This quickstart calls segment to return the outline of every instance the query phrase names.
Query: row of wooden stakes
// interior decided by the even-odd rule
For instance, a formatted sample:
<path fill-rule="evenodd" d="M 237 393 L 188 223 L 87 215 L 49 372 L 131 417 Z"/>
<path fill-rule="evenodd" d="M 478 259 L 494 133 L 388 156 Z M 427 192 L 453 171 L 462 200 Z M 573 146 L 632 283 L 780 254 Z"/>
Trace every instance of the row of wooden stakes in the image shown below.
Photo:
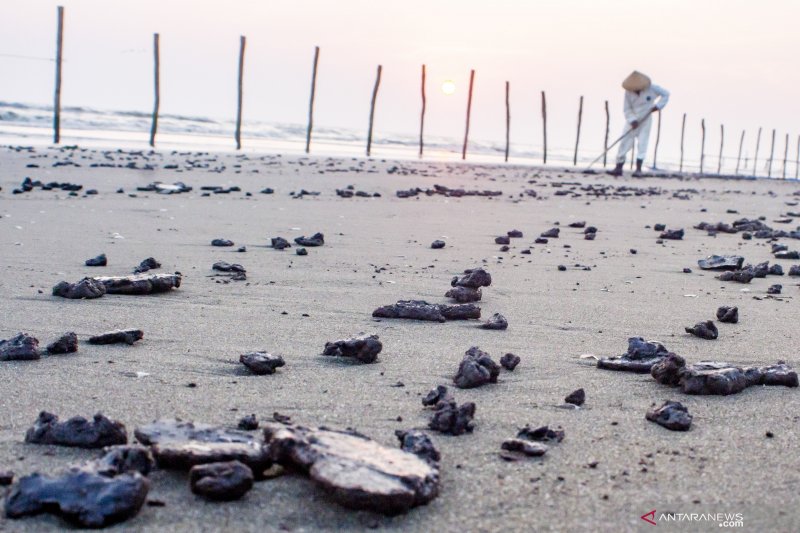
<path fill-rule="evenodd" d="M 64 7 L 58 6 L 58 13 L 54 114 L 54 144 L 60 143 L 60 128 Z M 154 69 L 154 107 L 152 117 L 149 144 L 154 147 L 157 133 L 160 102 L 160 67 L 159 34 L 155 33 L 153 37 Z M 241 137 L 244 67 L 246 37 L 241 35 L 239 49 L 236 127 L 234 135 L 237 150 L 242 147 Z M 320 49 L 317 45 L 314 52 L 305 151 L 309 153 L 312 139 L 314 107 Z M 371 155 L 375 110 L 382 72 L 382 65 L 378 65 L 376 77 L 371 98 L 366 149 L 367 157 Z M 426 95 L 426 68 L 423 63 L 421 73 L 421 110 L 419 134 L 419 158 L 424 155 L 424 127 L 427 102 Z M 475 70 L 470 70 L 465 130 L 461 154 L 462 159 L 466 159 L 469 138 Z M 510 142 L 510 83 L 505 81 L 505 106 L 506 116 L 504 161 L 508 162 Z M 541 91 L 541 110 L 543 130 L 542 164 L 547 164 L 547 107 L 545 91 Z M 577 166 L 583 113 L 584 98 L 580 95 L 578 112 L 577 131 L 572 164 Z M 607 164 L 610 120 L 609 105 L 607 99 L 604 103 L 606 121 L 605 126 L 603 165 Z M 699 168 L 700 175 L 705 172 L 705 156 L 706 126 L 703 118 L 701 122 L 702 135 Z M 684 112 L 681 130 L 679 173 L 684 171 L 684 142 L 687 116 Z M 658 149 L 661 136 L 661 112 L 658 112 L 657 131 L 654 151 L 653 168 L 657 166 Z M 776 132 L 773 128 L 770 155 L 767 161 L 767 176 L 772 177 Z M 720 125 L 720 144 L 717 173 L 721 175 L 725 134 L 724 125 Z M 762 132 L 759 127 L 756 142 L 755 153 L 752 164 L 752 176 L 757 174 L 757 161 Z M 741 134 L 735 172 L 739 176 L 745 133 L 744 129 Z M 789 148 L 789 135 L 786 133 L 782 177 L 786 178 L 787 163 Z M 795 166 L 795 180 L 800 173 L 800 136 L 798 136 Z"/>

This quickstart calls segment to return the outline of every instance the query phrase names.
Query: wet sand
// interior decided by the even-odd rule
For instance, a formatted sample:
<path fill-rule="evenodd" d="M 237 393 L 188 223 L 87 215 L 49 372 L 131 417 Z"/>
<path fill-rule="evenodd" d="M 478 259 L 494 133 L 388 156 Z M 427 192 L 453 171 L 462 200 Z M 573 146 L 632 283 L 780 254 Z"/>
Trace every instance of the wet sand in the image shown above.
<path fill-rule="evenodd" d="M 37 148 L 34 152 L 0 150 L 0 269 L 0 339 L 26 331 L 45 345 L 67 331 L 76 331 L 81 342 L 78 354 L 0 363 L 0 470 L 54 472 L 97 455 L 89 451 L 23 444 L 24 433 L 42 409 L 67 417 L 101 412 L 132 429 L 162 416 L 235 426 L 240 417 L 254 412 L 264 421 L 277 411 L 302 424 L 352 427 L 385 444 L 396 447 L 395 429 L 425 428 L 430 417 L 420 398 L 437 384 L 449 385 L 466 349 L 476 344 L 498 359 L 510 351 L 523 360 L 513 373 L 502 372 L 498 383 L 471 390 L 450 389 L 458 402 L 476 402 L 475 433 L 454 437 L 430 433 L 442 453 L 441 494 L 430 504 L 393 518 L 341 508 L 300 474 L 258 483 L 240 502 L 209 504 L 190 493 L 186 474 L 155 471 L 149 499 L 164 501 L 164 507 L 144 507 L 137 517 L 113 529 L 144 531 L 360 530 L 366 528 L 411 531 L 633 531 L 651 527 L 639 518 L 647 512 L 743 513 L 745 530 L 797 531 L 800 527 L 800 457 L 798 453 L 800 392 L 782 387 L 754 387 L 730 397 L 690 396 L 656 383 L 650 376 L 599 370 L 583 354 L 606 356 L 622 354 L 631 335 L 659 340 L 689 361 L 722 360 L 744 365 L 786 362 L 798 367 L 798 277 L 757 279 L 748 285 L 721 282 L 697 267 L 696 260 L 714 253 L 739 253 L 751 264 L 773 259 L 766 241 L 691 229 L 694 224 L 763 216 L 776 229 L 794 229 L 797 224 L 772 224 L 798 200 L 796 182 L 612 177 L 523 167 L 268 156 L 163 154 L 150 156 Z M 454 274 L 482 265 L 492 274 L 493 284 L 483 290 L 483 318 L 500 311 L 510 322 L 507 331 L 482 331 L 474 321 L 438 323 L 372 319 L 374 308 L 406 298 L 442 302 Z M 159 272 L 182 272 L 182 288 L 167 294 L 135 297 L 107 295 L 95 300 L 67 300 L 50 295 L 52 285 L 90 275 L 125 275 L 149 255 L 163 263 Z M 567 437 L 540 459 L 510 463 L 499 459 L 500 444 L 525 424 L 563 426 Z M 320 355 L 325 342 L 361 333 L 377 333 L 385 346 L 376 364 L 364 365 Z M 689 433 L 671 432 L 644 419 L 648 407 L 668 399 L 681 401 L 695 417 Z M 663 194 L 602 199 L 554 195 L 569 183 L 656 188 Z M 684 327 L 712 318 L 720 305 L 738 305 L 740 324 L 719 324 L 720 338 L 711 342 L 684 334 Z M 400 200 L 395 190 L 436 185 L 504 191 L 500 198 L 425 196 Z M 239 355 L 256 349 L 282 354 L 288 363 L 273 376 L 249 376 L 238 362 Z M 98 195 L 73 197 L 51 190 L 11 195 L 25 175 L 41 181 L 78 182 Z M 268 248 L 270 237 L 309 235 L 324 232 L 326 244 L 302 257 Z M 144 340 L 133 346 L 90 346 L 88 336 L 128 326 L 144 330 Z M 14 521 L 0 517 L 0 531 L 39 531 L 61 529 L 65 523 L 51 515 Z M 210 266 L 219 259 L 246 266 L 248 281 L 216 283 Z M 194 192 L 169 196 L 133 190 L 156 180 L 188 183 Z M 686 229 L 684 240 L 656 243 L 655 223 Z M 667 530 L 719 531 L 716 522 L 658 524 Z M 586 405 L 578 410 L 562 408 L 564 396 L 581 386 L 587 393 Z M 351 184 L 382 197 L 341 199 L 333 191 Z M 525 232 L 504 254 L 493 239 L 513 228 Z M 566 225 L 580 219 L 600 229 L 594 242 Z M 202 197 L 203 185 L 241 186 L 242 192 Z M 562 235 L 541 246 L 532 241 L 559 221 Z M 89 269 L 84 260 L 106 252 L 109 266 Z M 783 283 L 783 299 L 763 299 L 772 283 Z M 89 166 L 93 163 L 123 165 L 154 165 L 155 170 Z M 213 238 L 233 239 L 234 248 L 210 247 Z M 303 189 L 322 193 L 293 200 L 288 193 Z M 443 250 L 429 249 L 435 238 L 447 242 Z M 791 250 L 800 248 L 800 241 L 785 239 Z M 67 159 L 81 166 L 51 166 Z M 538 198 L 521 195 L 526 188 L 536 190 Z"/>

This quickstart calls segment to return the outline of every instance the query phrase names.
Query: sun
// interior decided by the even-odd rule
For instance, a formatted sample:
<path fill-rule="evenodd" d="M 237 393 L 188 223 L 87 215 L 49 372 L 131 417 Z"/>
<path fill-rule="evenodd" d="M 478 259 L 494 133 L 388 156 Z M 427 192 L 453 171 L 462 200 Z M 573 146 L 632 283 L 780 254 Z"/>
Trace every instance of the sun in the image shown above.
<path fill-rule="evenodd" d="M 454 82 L 451 80 L 445 80 L 442 84 L 441 89 L 444 95 L 453 95 L 456 89 Z"/>

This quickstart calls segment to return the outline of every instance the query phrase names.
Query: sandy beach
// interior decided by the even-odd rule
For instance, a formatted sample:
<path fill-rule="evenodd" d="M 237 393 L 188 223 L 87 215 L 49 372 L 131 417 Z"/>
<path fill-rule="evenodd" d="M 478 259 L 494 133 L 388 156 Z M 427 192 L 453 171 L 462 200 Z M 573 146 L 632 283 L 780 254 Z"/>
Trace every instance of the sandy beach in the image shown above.
<path fill-rule="evenodd" d="M 291 473 L 258 483 L 241 501 L 211 504 L 190 493 L 186 473 L 159 470 L 152 473 L 149 500 L 163 502 L 112 528 L 121 531 L 290 531 L 378 529 L 404 531 L 647 531 L 651 526 L 639 517 L 650 511 L 681 513 L 742 513 L 745 531 L 797 531 L 800 527 L 800 457 L 798 453 L 800 394 L 796 388 L 755 386 L 732 396 L 694 396 L 657 383 L 649 375 L 600 370 L 593 357 L 621 355 L 633 335 L 656 340 L 689 361 L 725 361 L 741 365 L 797 364 L 799 277 L 770 277 L 745 284 L 723 282 L 697 267 L 697 260 L 712 254 L 741 254 L 747 264 L 774 261 L 768 241 L 693 229 L 696 224 L 759 217 L 775 229 L 796 230 L 798 222 L 773 223 L 799 208 L 798 182 L 676 177 L 619 178 L 553 168 L 241 154 L 0 148 L 0 285 L 1 339 L 25 331 L 45 344 L 72 330 L 82 342 L 76 354 L 0 363 L 0 467 L 20 477 L 35 472 L 54 473 L 98 455 L 90 450 L 24 444 L 24 434 L 43 409 L 65 418 L 102 413 L 132 429 L 160 418 L 173 417 L 234 427 L 246 413 L 268 421 L 276 411 L 303 425 L 353 428 L 387 446 L 396 447 L 395 429 L 426 428 L 432 414 L 420 401 L 436 385 L 448 385 L 457 402 L 476 402 L 475 432 L 455 437 L 428 432 L 442 454 L 440 495 L 430 503 L 394 517 L 342 508 L 303 475 Z M 451 277 L 481 265 L 493 276 L 479 303 L 484 319 L 499 311 L 509 320 L 507 331 L 482 330 L 476 321 L 425 322 L 372 318 L 374 308 L 408 298 L 444 304 Z M 162 263 L 161 273 L 182 272 L 182 287 L 166 294 L 69 300 L 51 295 L 54 284 L 96 275 L 125 275 L 150 255 Z M 452 388 L 452 378 L 467 348 L 479 346 L 496 360 L 509 351 L 522 358 L 514 372 L 502 371 L 498 383 L 467 390 Z M 499 458 L 500 445 L 524 426 L 562 426 L 567 437 L 541 457 L 509 463 Z M 363 333 L 378 334 L 385 347 L 373 365 L 320 355 L 326 342 Z M 668 399 L 682 402 L 695 417 L 690 432 L 673 432 L 644 419 L 647 409 Z M 719 305 L 739 306 L 739 324 L 719 324 L 719 338 L 710 342 L 684 333 L 684 328 L 712 318 Z M 283 355 L 287 364 L 274 375 L 251 376 L 238 361 L 240 354 L 257 349 Z M 307 236 L 324 232 L 325 244 L 302 256 L 269 248 L 270 238 Z M 83 342 L 93 334 L 128 327 L 143 329 L 145 338 L 134 345 L 93 346 Z M 395 196 L 397 191 L 435 186 L 503 192 L 497 197 Z M 0 531 L 49 531 L 65 527 L 60 518 L 46 515 L 18 520 L 0 519 Z M 12 192 L 27 175 L 33 180 L 79 183 L 84 188 L 74 198 L 61 191 Z M 221 260 L 246 266 L 247 280 L 221 283 L 210 265 Z M 171 196 L 135 190 L 154 181 L 187 183 L 194 191 Z M 717 522 L 658 523 L 666 531 L 719 531 Z M 686 231 L 683 240 L 658 242 L 655 224 Z M 587 392 L 581 409 L 564 408 L 564 397 L 579 387 Z M 504 253 L 493 240 L 513 229 L 524 232 Z M 568 224 L 578 220 L 599 228 L 593 242 Z M 334 191 L 350 186 L 380 197 L 339 198 Z M 239 186 L 241 191 L 203 196 L 202 186 Z M 109 266 L 89 269 L 83 261 L 104 252 Z M 536 237 L 559 226 L 560 238 L 534 245 Z M 768 299 L 766 289 L 775 282 L 783 285 L 782 295 Z M 234 240 L 233 248 L 211 247 L 214 238 Z M 585 187 L 607 186 L 605 196 L 591 196 Z M 800 240 L 781 239 L 792 250 L 800 249 Z M 447 242 L 443 250 L 430 249 L 436 238 Z M 779 261 L 786 271 L 800 261 Z M 304 189 L 320 195 L 291 196 Z"/>

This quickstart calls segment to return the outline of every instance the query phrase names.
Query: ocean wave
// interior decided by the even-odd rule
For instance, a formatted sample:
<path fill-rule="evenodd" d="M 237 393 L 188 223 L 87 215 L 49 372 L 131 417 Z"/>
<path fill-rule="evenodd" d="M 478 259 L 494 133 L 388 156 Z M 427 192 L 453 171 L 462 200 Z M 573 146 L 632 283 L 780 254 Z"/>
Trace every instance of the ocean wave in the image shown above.
<path fill-rule="evenodd" d="M 84 106 L 67 106 L 62 109 L 61 128 L 101 133 L 105 131 L 146 134 L 150 130 L 152 113 L 143 111 L 131 110 L 116 111 L 95 109 Z M 235 129 L 235 121 L 168 113 L 159 115 L 159 132 L 173 134 L 214 138 L 232 137 Z M 52 106 L 0 101 L 0 125 L 29 126 L 48 128 L 52 127 Z M 271 123 L 249 120 L 243 123 L 243 137 L 257 140 L 287 142 L 298 144 L 305 144 L 307 128 L 305 124 L 287 123 Z M 366 132 L 358 130 L 325 126 L 316 126 L 312 137 L 315 141 L 344 147 L 354 154 L 362 153 L 366 142 Z M 373 146 L 401 149 L 408 149 L 409 154 L 416 154 L 419 141 L 418 135 L 387 132 L 373 139 Z M 462 147 L 460 140 L 446 137 L 429 135 L 425 139 L 425 148 L 430 152 L 460 154 Z M 469 142 L 469 154 L 502 157 L 506 146 L 498 142 L 475 139 Z M 541 158 L 541 152 L 528 145 L 511 145 L 513 157 L 536 161 Z M 548 154 L 553 162 L 571 160 L 570 150 L 551 148 Z"/>

